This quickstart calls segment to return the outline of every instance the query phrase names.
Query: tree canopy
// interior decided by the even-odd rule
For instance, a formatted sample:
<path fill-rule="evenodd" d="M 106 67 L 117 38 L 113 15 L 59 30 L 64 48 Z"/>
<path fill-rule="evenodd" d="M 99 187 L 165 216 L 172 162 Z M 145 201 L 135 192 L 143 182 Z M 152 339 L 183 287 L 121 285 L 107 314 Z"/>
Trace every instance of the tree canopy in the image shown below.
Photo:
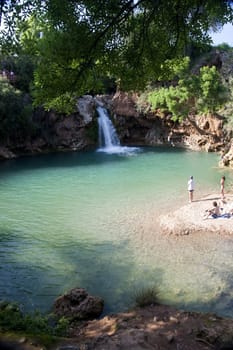
<path fill-rule="evenodd" d="M 155 88 L 147 94 L 147 99 L 150 105 L 151 111 L 158 110 L 158 109 L 163 112 L 168 112 L 172 114 L 172 120 L 181 120 L 191 113 L 197 114 L 202 113 L 215 112 L 223 106 L 230 98 L 230 92 L 221 80 L 221 78 L 215 66 L 210 67 L 206 66 L 201 67 L 199 74 L 193 74 L 187 69 L 189 61 L 186 57 L 180 67 L 180 71 L 178 72 L 179 78 L 175 84 L 168 87 Z"/>
<path fill-rule="evenodd" d="M 103 91 L 103 81 L 107 78 L 115 80 L 121 89 L 128 90 L 139 90 L 144 88 L 148 83 L 157 79 L 162 76 L 166 77 L 166 68 L 165 61 L 185 57 L 192 47 L 197 47 L 201 50 L 212 43 L 208 33 L 210 28 L 216 28 L 233 19 L 233 10 L 231 6 L 231 1 L 215 0 L 110 0 L 46 0 L 20 0 L 1 0 L 2 21 L 6 22 L 0 36 L 2 53 L 27 54 L 33 56 L 36 66 L 33 93 L 36 104 L 42 104 L 48 109 L 52 108 L 69 113 L 74 108 L 77 96 L 90 92 L 97 93 Z"/>

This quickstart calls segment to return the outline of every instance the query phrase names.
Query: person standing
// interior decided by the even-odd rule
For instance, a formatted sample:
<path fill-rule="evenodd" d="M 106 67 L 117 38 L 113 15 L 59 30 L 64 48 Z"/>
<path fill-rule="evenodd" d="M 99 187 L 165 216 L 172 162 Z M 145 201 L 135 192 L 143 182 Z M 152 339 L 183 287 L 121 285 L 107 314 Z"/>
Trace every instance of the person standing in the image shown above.
<path fill-rule="evenodd" d="M 222 176 L 220 182 L 220 191 L 222 200 L 226 199 L 225 198 L 225 176 Z"/>
<path fill-rule="evenodd" d="M 188 186 L 189 198 L 189 202 L 190 204 L 193 200 L 194 184 L 193 176 L 190 176 L 190 178 L 188 182 Z"/>

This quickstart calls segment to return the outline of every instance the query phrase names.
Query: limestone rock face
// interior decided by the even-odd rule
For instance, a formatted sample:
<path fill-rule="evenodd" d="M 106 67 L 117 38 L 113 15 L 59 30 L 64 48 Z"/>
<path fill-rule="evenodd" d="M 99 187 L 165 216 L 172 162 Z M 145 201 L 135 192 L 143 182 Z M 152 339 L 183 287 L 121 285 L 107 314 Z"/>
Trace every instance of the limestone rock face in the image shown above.
<path fill-rule="evenodd" d="M 202 150 L 208 152 L 219 152 L 229 148 L 230 138 L 224 130 L 223 126 L 225 121 L 224 116 L 214 113 L 207 115 L 196 115 L 191 112 L 187 116 L 181 123 L 173 120 L 171 114 L 159 111 L 150 111 L 150 109 L 140 108 L 141 104 L 140 95 L 135 93 L 129 93 L 118 91 L 113 95 L 96 95 L 95 97 L 88 95 L 80 97 L 77 101 L 77 111 L 70 115 L 65 115 L 56 113 L 52 110 L 48 112 L 41 108 L 34 112 L 32 123 L 34 123 L 36 133 L 24 140 L 18 141 L 14 140 L 5 144 L 1 144 L 0 155 L 0 159 L 8 159 L 19 155 L 28 154 L 45 153 L 56 150 L 61 151 L 74 151 L 97 146 L 98 130 L 96 107 L 101 106 L 107 109 L 110 117 L 115 127 L 122 145 L 146 145 L 151 146 L 161 145 L 185 147 L 195 150 Z M 220 166 L 228 166 L 233 167 L 232 162 L 232 150 L 227 153 L 224 151 L 225 156 Z"/>
<path fill-rule="evenodd" d="M 228 167 L 233 168 L 233 139 L 232 139 L 230 148 L 226 154 L 223 154 L 221 159 L 219 163 L 219 166 L 223 167 L 226 166 L 230 166 Z"/>
<path fill-rule="evenodd" d="M 85 125 L 91 122 L 93 118 L 93 116 L 95 109 L 95 100 L 92 96 L 88 95 L 83 95 L 85 96 L 80 97 L 77 102 L 77 108 L 78 112 L 83 119 L 83 121 Z"/>
<path fill-rule="evenodd" d="M 224 118 L 216 114 L 210 114 L 208 115 L 204 115 L 188 116 L 187 118 L 183 123 L 184 134 L 183 143 L 189 148 L 196 150 L 204 150 L 207 152 L 217 152 L 221 150 L 224 146 L 223 120 Z"/>
<path fill-rule="evenodd" d="M 75 115 L 71 115 L 66 117 L 61 117 L 53 126 L 53 133 L 52 137 L 53 143 L 57 147 L 64 147 L 73 149 L 78 148 L 79 143 L 82 142 L 83 144 L 87 143 L 87 138 L 86 140 L 85 135 L 84 131 L 85 131 L 82 118 L 78 117 Z"/>
<path fill-rule="evenodd" d="M 104 300 L 99 297 L 89 295 L 85 289 L 81 288 L 74 288 L 56 299 L 53 308 L 54 313 L 59 316 L 72 317 L 70 318 L 81 320 L 94 319 L 100 316 L 103 310 L 104 304 Z"/>
<path fill-rule="evenodd" d="M 214 136 L 221 137 L 222 135 L 223 122 L 223 118 L 218 115 L 214 114 L 210 114 L 207 116 L 201 115 L 197 118 L 197 123 L 199 127 L 203 130 L 204 130 L 209 134 L 213 135 Z"/>
<path fill-rule="evenodd" d="M 123 92 L 118 92 L 114 95 L 112 103 L 112 112 L 117 115 L 121 116 L 130 117 L 138 117 L 139 115 L 138 110 L 137 112 L 136 105 L 137 95 L 135 94 L 131 94 Z"/>
<path fill-rule="evenodd" d="M 41 147 L 38 148 L 41 152 L 49 150 L 80 150 L 90 145 L 94 142 L 88 136 L 86 132 L 88 128 L 90 123 L 87 126 L 87 118 L 84 122 L 84 117 L 77 113 L 72 114 L 68 115 L 57 114 L 52 111 L 48 112 L 42 111 L 36 115 L 35 121 L 38 127 L 41 131 L 39 135 L 40 140 L 44 140 L 44 144 L 40 141 Z M 34 147 L 36 141 L 35 139 L 31 142 Z"/>

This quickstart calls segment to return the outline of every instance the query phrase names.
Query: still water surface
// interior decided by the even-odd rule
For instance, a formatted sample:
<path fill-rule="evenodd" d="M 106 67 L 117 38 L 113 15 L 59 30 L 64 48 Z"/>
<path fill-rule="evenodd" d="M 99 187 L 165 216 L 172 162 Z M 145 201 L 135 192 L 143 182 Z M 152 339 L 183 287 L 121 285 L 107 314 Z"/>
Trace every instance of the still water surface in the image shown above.
<path fill-rule="evenodd" d="M 105 313 L 123 311 L 132 305 L 135 291 L 144 287 L 157 286 L 160 292 L 160 298 L 164 302 L 188 309 L 212 311 L 222 315 L 233 317 L 233 252 L 233 241 L 231 237 L 225 239 L 216 236 L 204 237 L 196 235 L 177 238 L 161 235 L 156 221 L 158 215 L 187 202 L 187 181 L 189 176 L 193 174 L 196 184 L 195 196 L 199 196 L 219 190 L 219 180 L 222 175 L 226 175 L 228 183 L 233 180 L 233 173 L 217 169 L 218 155 L 170 148 L 158 148 L 144 148 L 134 154 L 107 154 L 93 151 L 89 152 L 54 154 L 17 159 L 0 163 L 0 299 L 15 300 L 23 304 L 26 310 L 38 309 L 42 311 L 48 311 L 56 297 L 71 288 L 79 286 L 85 288 L 92 294 L 102 296 L 105 301 Z"/>

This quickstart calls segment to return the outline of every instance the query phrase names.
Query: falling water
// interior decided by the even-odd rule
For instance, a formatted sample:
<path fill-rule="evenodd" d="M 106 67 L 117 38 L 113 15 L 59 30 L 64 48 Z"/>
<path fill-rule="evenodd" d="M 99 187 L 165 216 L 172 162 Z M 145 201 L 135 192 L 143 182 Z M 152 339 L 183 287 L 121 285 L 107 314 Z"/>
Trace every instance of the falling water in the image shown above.
<path fill-rule="evenodd" d="M 111 154 L 116 153 L 122 153 L 127 154 L 136 152 L 140 150 L 140 148 L 136 147 L 131 147 L 121 146 L 120 144 L 120 140 L 118 136 L 115 128 L 113 124 L 108 115 L 108 113 L 106 109 L 100 106 L 96 108 L 99 116 L 98 120 L 99 130 L 99 143 L 100 149 L 99 147 L 98 152 L 103 152 Z"/>
<path fill-rule="evenodd" d="M 97 111 L 99 115 L 98 121 L 99 127 L 99 139 L 100 147 L 111 148 L 115 146 L 120 146 L 120 141 L 115 129 L 109 117 L 106 109 L 101 107 L 97 107 Z"/>

